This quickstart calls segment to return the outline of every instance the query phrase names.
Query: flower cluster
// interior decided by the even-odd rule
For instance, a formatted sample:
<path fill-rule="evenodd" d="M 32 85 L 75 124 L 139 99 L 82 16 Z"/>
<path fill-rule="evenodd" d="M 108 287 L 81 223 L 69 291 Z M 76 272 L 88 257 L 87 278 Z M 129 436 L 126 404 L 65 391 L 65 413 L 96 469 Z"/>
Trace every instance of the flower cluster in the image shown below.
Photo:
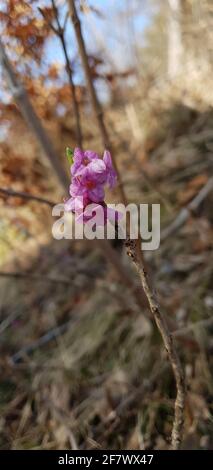
<path fill-rule="evenodd" d="M 110 152 L 105 150 L 102 160 L 96 152 L 89 150 L 83 151 L 76 147 L 72 160 L 71 171 L 71 184 L 69 190 L 71 198 L 65 202 L 65 211 L 71 211 L 80 216 L 84 211 L 84 221 L 87 220 L 86 213 L 86 208 L 91 204 L 95 204 L 102 208 L 105 206 L 104 199 L 105 195 L 104 188 L 106 184 L 110 189 L 115 186 L 117 178 L 116 173 L 113 167 Z"/>

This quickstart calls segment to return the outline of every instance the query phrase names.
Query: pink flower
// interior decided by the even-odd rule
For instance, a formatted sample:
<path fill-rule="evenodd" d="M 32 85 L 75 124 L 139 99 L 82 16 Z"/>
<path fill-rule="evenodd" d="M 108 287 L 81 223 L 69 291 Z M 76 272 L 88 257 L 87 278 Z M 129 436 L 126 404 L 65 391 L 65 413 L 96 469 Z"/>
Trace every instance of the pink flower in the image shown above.
<path fill-rule="evenodd" d="M 102 160 L 97 153 L 90 150 L 84 151 L 78 148 L 74 149 L 73 161 L 71 168 L 72 181 L 69 190 L 71 198 L 65 202 L 65 210 L 74 212 L 79 216 L 82 211 L 86 212 L 87 206 L 92 203 L 99 204 L 101 208 L 105 207 L 104 200 L 105 195 L 104 186 L 107 185 L 111 188 L 115 186 L 117 178 L 116 173 L 113 167 L 110 152 L 105 150 Z M 107 213 L 105 210 L 105 223 L 107 219 Z"/>
<path fill-rule="evenodd" d="M 90 150 L 83 152 L 81 149 L 77 148 L 74 151 L 73 163 L 71 167 L 71 173 L 73 177 L 81 177 L 83 185 L 85 181 L 92 181 L 98 184 L 108 184 L 110 188 L 114 187 L 117 179 L 115 170 L 113 168 L 110 152 L 106 150 L 103 155 L 103 159 L 99 158 L 98 154 Z"/>

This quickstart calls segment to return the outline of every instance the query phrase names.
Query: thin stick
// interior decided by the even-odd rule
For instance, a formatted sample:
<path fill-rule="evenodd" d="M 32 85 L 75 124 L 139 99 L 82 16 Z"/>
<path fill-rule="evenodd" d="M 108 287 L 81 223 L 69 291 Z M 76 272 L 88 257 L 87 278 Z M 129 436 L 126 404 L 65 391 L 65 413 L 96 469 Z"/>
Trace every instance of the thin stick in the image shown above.
<path fill-rule="evenodd" d="M 86 316 L 91 310 L 91 298 L 90 295 L 87 301 L 82 305 L 70 310 L 70 301 L 64 306 L 63 311 L 67 313 L 70 313 L 71 317 L 64 323 L 49 330 L 37 339 L 31 343 L 24 346 L 18 351 L 10 357 L 10 362 L 13 364 L 19 363 L 21 361 L 29 354 L 31 354 L 36 350 L 41 347 L 45 345 L 54 339 L 56 339 L 60 336 L 64 334 L 70 327 L 78 325 Z"/>
<path fill-rule="evenodd" d="M 106 126 L 105 124 L 103 112 L 97 96 L 93 81 L 88 59 L 86 48 L 81 28 L 81 24 L 79 19 L 74 0 L 68 0 L 68 4 L 70 13 L 76 37 L 84 71 L 87 84 L 88 90 L 90 94 L 93 111 L 96 118 L 104 148 L 108 149 L 112 154 L 113 164 L 115 169 L 118 176 L 118 182 L 120 193 L 122 198 L 122 202 L 126 205 L 127 204 L 127 200 L 126 196 L 119 173 L 116 160 L 112 151 L 112 147 Z"/>
<path fill-rule="evenodd" d="M 10 278 L 21 279 L 27 279 L 35 281 L 44 281 L 56 284 L 61 284 L 70 285 L 70 279 L 53 278 L 41 274 L 37 275 L 31 274 L 27 272 L 8 272 L 0 271 L 0 277 Z"/>
<path fill-rule="evenodd" d="M 193 213 L 197 210 L 199 206 L 213 189 L 213 177 L 211 177 L 195 197 L 186 207 L 181 210 L 175 220 L 167 227 L 162 231 L 161 236 L 161 240 L 163 241 L 164 240 L 173 234 L 178 230 L 180 229 Z"/>
<path fill-rule="evenodd" d="M 205 319 L 190 323 L 191 324 L 186 325 L 186 326 L 173 331 L 172 334 L 174 336 L 178 338 L 179 336 L 186 335 L 195 329 L 205 327 L 203 328 L 208 328 L 212 326 L 213 326 L 213 318 L 211 317 L 206 319 Z"/>
<path fill-rule="evenodd" d="M 175 450 L 179 449 L 181 444 L 183 432 L 184 418 L 185 390 L 185 384 L 184 373 L 170 332 L 164 317 L 160 310 L 155 294 L 150 284 L 147 273 L 138 255 L 138 247 L 135 240 L 127 239 L 126 243 L 127 253 L 132 260 L 135 266 L 140 278 L 142 286 L 147 298 L 151 312 L 152 313 L 166 349 L 173 372 L 176 384 L 177 392 L 175 403 L 175 413 L 172 432 L 172 448 Z"/>
<path fill-rule="evenodd" d="M 11 362 L 15 364 L 22 360 L 26 355 L 31 354 L 36 350 L 42 346 L 55 339 L 60 335 L 66 332 L 73 321 L 72 319 L 61 325 L 50 330 L 42 336 L 32 343 L 22 348 L 10 358 Z"/>
<path fill-rule="evenodd" d="M 50 200 L 39 196 L 33 195 L 29 193 L 16 191 L 8 188 L 0 188 L 0 195 L 2 194 L 6 196 L 9 196 L 21 198 L 28 200 L 33 200 L 43 204 L 45 204 L 51 207 L 53 207 L 57 203 Z"/>
<path fill-rule="evenodd" d="M 76 93 L 76 88 L 73 81 L 73 73 L 71 65 L 68 54 L 65 38 L 66 19 L 63 28 L 60 23 L 58 9 L 56 5 L 55 0 L 51 0 L 53 10 L 55 17 L 57 28 L 53 26 L 53 25 L 46 17 L 42 9 L 40 7 L 39 10 L 42 15 L 47 22 L 49 26 L 60 40 L 65 59 L 66 70 L 68 77 L 71 93 L 73 100 L 74 113 L 76 121 L 76 137 L 78 145 L 81 149 L 83 146 L 83 137 L 81 129 L 80 111 Z"/>
<path fill-rule="evenodd" d="M 101 249 L 105 254 L 106 259 L 108 260 L 117 272 L 123 283 L 126 287 L 134 296 L 135 300 L 137 304 L 143 311 L 143 316 L 148 317 L 146 310 L 148 306 L 147 300 L 145 295 L 143 291 L 134 282 L 128 272 L 120 261 L 119 255 L 109 242 L 110 241 L 103 239 L 105 240 L 96 240 L 96 243 Z"/>
<path fill-rule="evenodd" d="M 16 75 L 12 65 L 9 60 L 4 48 L 2 41 L 0 39 L 0 63 L 2 66 L 8 81 L 11 92 L 15 101 L 19 107 L 22 114 L 27 124 L 31 129 L 36 137 L 44 152 L 51 164 L 59 180 L 63 187 L 68 187 L 69 183 L 69 180 L 65 171 L 53 146 L 51 141 L 46 132 L 31 103 L 29 99 L 28 95 L 24 87 Z"/>

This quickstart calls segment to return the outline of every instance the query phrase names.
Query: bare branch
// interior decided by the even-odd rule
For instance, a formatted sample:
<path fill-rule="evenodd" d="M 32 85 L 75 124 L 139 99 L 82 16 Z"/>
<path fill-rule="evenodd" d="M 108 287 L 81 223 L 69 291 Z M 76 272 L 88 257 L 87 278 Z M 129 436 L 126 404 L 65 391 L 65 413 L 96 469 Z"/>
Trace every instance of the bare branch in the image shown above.
<path fill-rule="evenodd" d="M 107 261 L 110 262 L 114 269 L 119 275 L 122 280 L 122 282 L 129 290 L 134 296 L 137 304 L 143 311 L 143 315 L 147 317 L 146 309 L 148 305 L 146 297 L 142 290 L 138 287 L 132 279 L 128 272 L 121 262 L 116 250 L 112 247 L 108 240 L 97 240 L 96 242 L 97 244 L 103 252 Z"/>
<path fill-rule="evenodd" d="M 44 345 L 56 338 L 67 330 L 73 321 L 73 318 L 65 323 L 59 326 L 54 328 L 39 338 L 34 342 L 22 348 L 10 358 L 11 362 L 15 364 L 24 359 L 25 356 L 32 353 L 39 348 Z"/>
<path fill-rule="evenodd" d="M 212 326 L 213 326 L 213 318 L 211 317 L 209 318 L 194 322 L 189 324 L 184 327 L 178 329 L 172 332 L 172 335 L 178 338 L 179 337 L 183 335 L 186 335 L 192 331 L 196 328 L 203 328 L 201 327 L 208 328 Z"/>
<path fill-rule="evenodd" d="M 176 384 L 177 392 L 175 404 L 175 414 L 172 433 L 172 448 L 175 450 L 179 449 L 181 444 L 183 431 L 184 419 L 185 393 L 185 383 L 184 374 L 182 368 L 173 340 L 172 336 L 168 328 L 165 318 L 161 312 L 154 292 L 150 284 L 147 273 L 138 255 L 138 248 L 135 240 L 126 239 L 127 255 L 132 259 L 140 278 L 142 286 L 147 298 L 151 312 L 152 313 L 166 349 L 173 372 Z"/>
<path fill-rule="evenodd" d="M 66 313 L 70 312 L 71 316 L 69 320 L 62 324 L 53 328 L 48 331 L 43 335 L 33 342 L 23 347 L 16 353 L 10 358 L 11 364 L 16 364 L 22 361 L 28 354 L 32 354 L 34 351 L 60 336 L 66 332 L 70 327 L 80 323 L 85 316 L 91 311 L 91 297 L 85 302 L 83 306 L 79 306 L 70 311 L 70 302 L 64 306 Z"/>
<path fill-rule="evenodd" d="M 33 195 L 29 193 L 16 191 L 11 189 L 5 188 L 0 188 L 0 196 L 2 193 L 2 195 L 15 197 L 22 198 L 28 200 L 33 200 L 49 206 L 52 207 L 57 203 L 42 197 Z"/>
<path fill-rule="evenodd" d="M 40 7 L 39 10 L 49 26 L 59 39 L 61 43 L 62 49 L 64 54 L 66 66 L 66 70 L 68 77 L 71 93 L 73 100 L 74 113 L 76 121 L 76 136 L 77 142 L 79 147 L 82 148 L 83 144 L 83 139 L 81 127 L 80 112 L 79 105 L 76 93 L 76 88 L 73 81 L 73 73 L 72 69 L 68 55 L 67 48 L 65 40 L 65 29 L 67 20 L 67 16 L 66 14 L 64 25 L 65 26 L 61 27 L 58 9 L 56 5 L 55 0 L 51 0 L 57 27 L 55 27 L 49 19 L 45 15 L 44 11 Z"/>
<path fill-rule="evenodd" d="M 58 31 L 57 30 L 50 20 L 47 21 L 47 18 L 44 11 L 43 11 L 41 7 L 38 7 L 38 9 L 45 21 L 49 23 L 48 24 L 52 31 L 56 34 L 58 34 Z"/>
<path fill-rule="evenodd" d="M 162 231 L 161 235 L 161 239 L 162 241 L 180 229 L 193 213 L 197 210 L 199 206 L 208 195 L 213 189 L 213 177 L 211 177 L 196 196 L 195 197 L 186 207 L 182 209 L 174 221 L 167 227 Z"/>
<path fill-rule="evenodd" d="M 27 279 L 35 281 L 45 281 L 56 284 L 60 283 L 61 284 L 70 285 L 70 279 L 52 278 L 48 276 L 42 275 L 43 274 L 36 275 L 26 272 L 8 272 L 0 271 L 0 277 L 14 278 L 17 279 Z"/>
<path fill-rule="evenodd" d="M 69 12 L 67 12 L 65 16 L 63 27 L 63 30 L 65 34 L 67 24 L 69 17 Z"/>

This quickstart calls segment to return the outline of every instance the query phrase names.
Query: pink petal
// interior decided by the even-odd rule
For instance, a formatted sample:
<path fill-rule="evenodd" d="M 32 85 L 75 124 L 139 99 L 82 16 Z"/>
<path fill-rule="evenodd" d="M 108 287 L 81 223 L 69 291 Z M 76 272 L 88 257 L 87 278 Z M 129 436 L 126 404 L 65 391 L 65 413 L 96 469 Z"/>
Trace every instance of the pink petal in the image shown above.
<path fill-rule="evenodd" d="M 99 159 L 99 155 L 95 152 L 91 150 L 87 150 L 84 152 L 84 156 L 88 158 L 90 160 Z"/>
<path fill-rule="evenodd" d="M 76 197 L 74 196 L 82 195 L 82 194 L 84 190 L 83 186 L 80 186 L 82 185 L 76 182 L 74 180 L 70 186 L 69 191 L 71 196 Z"/>
<path fill-rule="evenodd" d="M 71 198 L 66 201 L 64 205 L 64 207 L 65 211 L 70 212 L 68 211 L 73 211 L 75 206 L 75 199 L 71 197 Z"/>
<path fill-rule="evenodd" d="M 84 155 L 84 153 L 80 148 L 76 147 L 74 150 L 74 159 L 78 160 L 83 159 Z"/>
<path fill-rule="evenodd" d="M 107 150 L 104 151 L 103 160 L 107 167 L 112 168 L 113 168 L 112 163 L 111 155 L 109 151 Z"/>
<path fill-rule="evenodd" d="M 74 162 L 71 167 L 71 173 L 74 177 L 80 166 L 81 166 L 84 155 L 83 151 L 79 148 L 75 148 L 74 153 Z"/>
<path fill-rule="evenodd" d="M 92 202 L 99 203 L 97 202 L 102 202 L 104 200 L 104 196 L 105 196 L 104 190 L 102 185 L 99 185 L 92 189 L 88 189 L 88 195 Z"/>
<path fill-rule="evenodd" d="M 104 163 L 106 164 L 107 170 L 107 182 L 110 188 L 112 189 L 115 185 L 117 181 L 117 176 L 115 171 L 113 167 L 111 156 L 110 152 L 107 150 L 105 150 L 103 158 Z"/>
<path fill-rule="evenodd" d="M 94 160 L 90 163 L 89 164 L 87 168 L 90 173 L 102 173 L 106 171 L 106 166 L 103 160 L 99 159 L 98 160 Z"/>

